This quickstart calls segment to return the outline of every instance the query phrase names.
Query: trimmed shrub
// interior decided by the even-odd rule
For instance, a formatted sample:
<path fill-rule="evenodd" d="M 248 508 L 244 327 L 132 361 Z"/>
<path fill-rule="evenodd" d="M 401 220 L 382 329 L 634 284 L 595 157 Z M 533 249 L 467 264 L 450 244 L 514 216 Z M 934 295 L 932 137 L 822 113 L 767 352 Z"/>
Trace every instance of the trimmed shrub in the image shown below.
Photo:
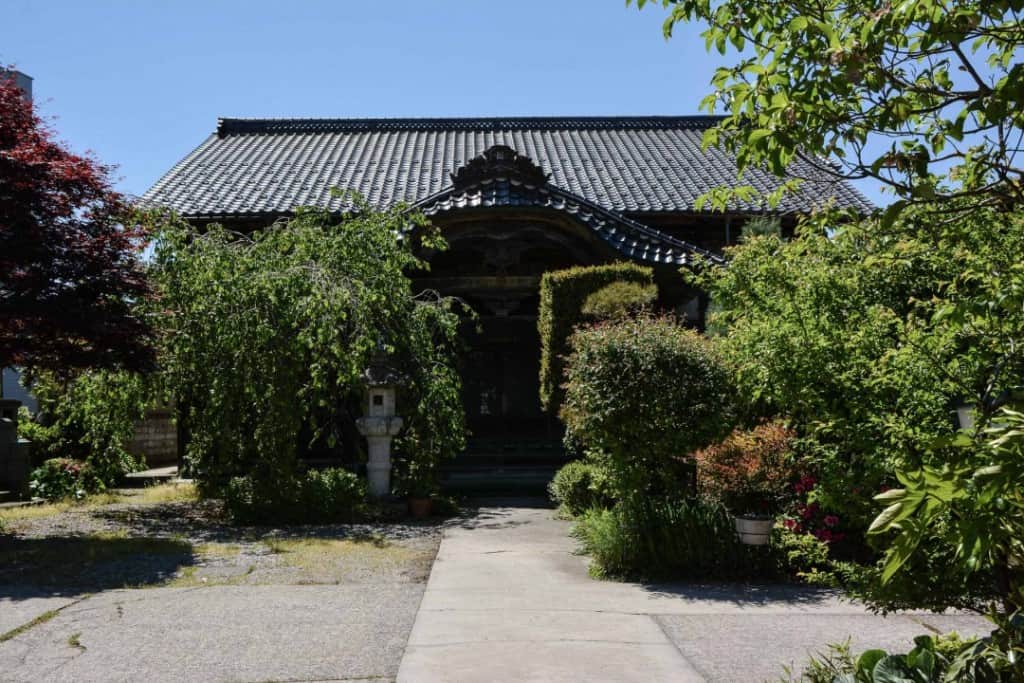
<path fill-rule="evenodd" d="M 615 282 L 629 282 L 649 287 L 653 285 L 653 272 L 650 268 L 630 263 L 618 263 L 606 265 L 587 267 L 577 267 L 545 273 L 541 280 L 538 327 L 541 344 L 540 379 L 540 399 L 543 408 L 552 413 L 556 413 L 562 402 L 564 394 L 561 386 L 564 378 L 565 356 L 570 352 L 568 340 L 576 326 L 583 320 L 582 307 L 590 295 Z"/>
<path fill-rule="evenodd" d="M 608 473 L 599 465 L 583 461 L 574 461 L 563 466 L 555 475 L 548 488 L 551 498 L 564 511 L 573 516 L 577 516 L 593 508 L 608 508 L 614 503 Z"/>
<path fill-rule="evenodd" d="M 91 465 L 86 462 L 69 458 L 53 458 L 47 460 L 31 474 L 30 488 L 33 495 L 49 500 L 58 500 L 72 498 L 79 500 L 90 494 L 100 492 L 106 488 L 102 479 L 98 477 Z"/>
<path fill-rule="evenodd" d="M 721 438 L 731 428 L 732 416 L 730 373 L 707 339 L 667 318 L 642 317 L 581 329 L 572 338 L 573 351 L 567 366 L 566 398 L 560 414 L 567 428 L 566 439 L 598 453 L 608 465 L 617 497 L 623 498 L 678 494 L 682 487 L 683 457 Z"/>
<path fill-rule="evenodd" d="M 317 524 L 354 521 L 365 513 L 366 488 L 364 482 L 352 472 L 339 468 L 321 470 L 310 470 L 301 478 L 274 482 L 266 479 L 249 476 L 231 478 L 224 492 L 225 507 L 236 524 L 276 524 L 280 523 Z"/>
<path fill-rule="evenodd" d="M 781 511 L 785 503 L 793 499 L 793 489 L 790 484 L 796 479 L 790 460 L 795 433 L 780 422 L 771 422 L 758 425 L 752 429 L 735 429 L 721 442 L 697 451 L 695 455 L 697 466 L 698 487 L 702 494 L 720 501 L 735 514 L 775 514 Z"/>
<path fill-rule="evenodd" d="M 597 321 L 618 319 L 641 311 L 651 306 L 657 298 L 658 292 L 656 285 L 646 285 L 641 283 L 620 281 L 608 285 L 588 296 L 580 310 L 584 317 Z"/>
<path fill-rule="evenodd" d="M 695 498 L 678 500 L 654 499 L 621 503 L 611 510 L 593 509 L 582 515 L 574 530 L 574 535 L 593 559 L 592 573 L 601 576 L 639 578 L 682 578 L 715 579 L 763 576 L 771 571 L 772 558 L 760 549 L 741 544 L 736 535 L 732 515 L 718 503 Z"/>

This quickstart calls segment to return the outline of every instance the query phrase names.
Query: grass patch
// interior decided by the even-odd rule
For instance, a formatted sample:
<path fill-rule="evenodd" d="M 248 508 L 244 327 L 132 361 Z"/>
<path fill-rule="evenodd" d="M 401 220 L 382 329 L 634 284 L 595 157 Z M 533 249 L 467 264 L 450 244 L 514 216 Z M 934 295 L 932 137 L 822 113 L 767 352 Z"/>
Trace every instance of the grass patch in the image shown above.
<path fill-rule="evenodd" d="M 272 539 L 264 541 L 271 553 L 281 556 L 281 565 L 299 570 L 313 577 L 335 574 L 344 567 L 358 564 L 362 568 L 384 568 L 416 559 L 420 553 L 413 549 L 390 543 L 377 536 L 363 539 L 338 539 L 304 538 Z"/>
<path fill-rule="evenodd" d="M 68 512 L 86 512 L 111 505 L 128 503 L 132 504 L 151 505 L 184 502 L 195 502 L 199 500 L 198 492 L 193 484 L 184 484 L 166 483 L 132 491 L 115 492 L 111 491 L 91 495 L 79 501 L 70 500 L 58 501 L 37 505 L 31 505 L 12 508 L 0 512 L 0 529 L 5 529 L 16 523 L 53 516 Z"/>
<path fill-rule="evenodd" d="M 238 556 L 241 551 L 241 546 L 236 544 L 216 543 L 207 543 L 195 546 L 195 553 L 205 558 L 229 558 Z"/>
<path fill-rule="evenodd" d="M 190 483 L 165 483 L 139 489 L 137 493 L 121 493 L 119 502 L 145 504 L 159 504 L 185 502 L 195 502 L 200 499 L 195 485 Z"/>
<path fill-rule="evenodd" d="M 59 610 L 49 610 L 27 623 L 0 635 L 0 643 L 6 642 L 37 626 L 45 623 L 51 620 L 58 615 Z"/>
<path fill-rule="evenodd" d="M 33 505 L 11 508 L 5 510 L 0 513 L 0 526 L 5 526 L 16 522 L 52 516 L 63 513 L 76 505 L 70 502 L 57 502 L 39 505 Z"/>

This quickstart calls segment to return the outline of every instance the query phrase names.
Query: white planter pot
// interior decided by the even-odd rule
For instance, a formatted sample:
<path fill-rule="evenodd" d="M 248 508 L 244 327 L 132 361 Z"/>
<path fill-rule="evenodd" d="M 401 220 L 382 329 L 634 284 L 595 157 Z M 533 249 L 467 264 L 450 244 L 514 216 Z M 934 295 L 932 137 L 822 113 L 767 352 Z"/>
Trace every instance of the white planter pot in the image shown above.
<path fill-rule="evenodd" d="M 741 542 L 748 545 L 767 545 L 769 541 L 771 533 L 775 520 L 771 518 L 756 518 L 737 516 L 735 518 L 735 527 Z"/>

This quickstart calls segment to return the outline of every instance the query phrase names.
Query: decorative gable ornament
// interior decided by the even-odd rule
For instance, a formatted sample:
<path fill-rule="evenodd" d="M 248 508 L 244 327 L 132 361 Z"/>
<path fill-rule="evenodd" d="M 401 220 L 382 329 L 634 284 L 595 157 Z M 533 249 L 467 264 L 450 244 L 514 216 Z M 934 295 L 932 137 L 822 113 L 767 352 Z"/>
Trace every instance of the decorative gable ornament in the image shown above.
<path fill-rule="evenodd" d="M 508 146 L 499 144 L 491 147 L 459 168 L 450 176 L 455 190 L 463 190 L 485 181 L 500 178 L 531 187 L 540 187 L 547 184 L 550 174 L 546 172 L 531 159 Z"/>

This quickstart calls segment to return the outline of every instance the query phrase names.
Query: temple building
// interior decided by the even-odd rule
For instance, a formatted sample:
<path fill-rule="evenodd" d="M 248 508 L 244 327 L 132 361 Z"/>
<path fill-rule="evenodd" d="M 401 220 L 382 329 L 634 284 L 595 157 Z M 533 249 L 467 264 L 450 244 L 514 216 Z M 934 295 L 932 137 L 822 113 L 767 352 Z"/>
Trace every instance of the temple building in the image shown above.
<path fill-rule="evenodd" d="M 719 149 L 702 150 L 702 135 L 718 118 L 706 116 L 640 117 L 425 118 L 419 119 L 220 119 L 216 131 L 158 181 L 144 199 L 172 208 L 198 227 L 215 221 L 242 231 L 266 226 L 301 205 L 343 211 L 347 200 L 330 192 L 334 188 L 356 191 L 377 208 L 403 202 L 425 213 L 440 227 L 451 248 L 430 257 L 431 273 L 416 284 L 467 300 L 479 314 L 482 332 L 472 334 L 463 371 L 465 408 L 473 436 L 471 450 L 493 463 L 528 465 L 535 454 L 558 447 L 558 426 L 539 409 L 537 311 L 539 280 L 544 271 L 630 259 L 654 268 L 662 306 L 678 310 L 700 326 L 707 303 L 699 292 L 687 290 L 678 272 L 700 258 L 716 260 L 724 246 L 737 242 L 744 222 L 762 211 L 760 206 L 737 203 L 724 213 L 697 210 L 696 198 L 715 187 L 743 184 L 768 193 L 781 182 L 766 172 L 751 169 L 738 181 L 735 160 Z M 867 211 L 872 206 L 856 190 L 797 162 L 790 172 L 808 180 L 776 210 L 786 227 L 796 215 L 828 201 Z"/>

